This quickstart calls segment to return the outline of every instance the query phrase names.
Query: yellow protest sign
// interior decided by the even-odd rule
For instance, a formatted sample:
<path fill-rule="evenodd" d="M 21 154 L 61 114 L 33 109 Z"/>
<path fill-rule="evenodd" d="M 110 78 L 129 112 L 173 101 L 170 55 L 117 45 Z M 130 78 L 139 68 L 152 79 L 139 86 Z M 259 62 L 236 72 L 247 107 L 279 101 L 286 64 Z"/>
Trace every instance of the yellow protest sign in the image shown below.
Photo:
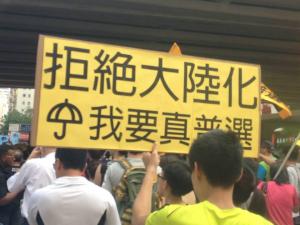
<path fill-rule="evenodd" d="M 196 57 L 173 55 L 166 53 L 118 46 L 45 36 L 40 36 L 38 50 L 36 76 L 36 92 L 35 107 L 32 137 L 32 145 L 64 147 L 73 147 L 91 149 L 140 150 L 150 150 L 152 143 L 157 140 L 160 144 L 160 151 L 165 152 L 187 153 L 192 142 L 196 137 L 212 129 L 231 129 L 239 135 L 244 147 L 245 157 L 255 157 L 259 148 L 260 130 L 260 69 L 258 65 Z"/>

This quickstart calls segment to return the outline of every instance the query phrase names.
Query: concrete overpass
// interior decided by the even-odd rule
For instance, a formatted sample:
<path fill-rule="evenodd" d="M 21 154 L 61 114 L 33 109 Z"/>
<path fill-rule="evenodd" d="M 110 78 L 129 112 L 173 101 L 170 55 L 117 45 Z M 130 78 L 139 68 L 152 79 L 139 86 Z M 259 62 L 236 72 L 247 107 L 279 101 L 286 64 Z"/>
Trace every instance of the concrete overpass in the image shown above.
<path fill-rule="evenodd" d="M 35 63 L 38 33 L 129 46 L 156 50 L 167 51 L 170 47 L 171 43 L 175 41 L 180 45 L 184 54 L 214 58 L 243 61 L 262 65 L 262 81 L 277 93 L 283 101 L 295 109 L 300 109 L 300 0 L 295 0 L 136 0 L 0 0 L 0 87 L 33 87 L 34 83 Z"/>

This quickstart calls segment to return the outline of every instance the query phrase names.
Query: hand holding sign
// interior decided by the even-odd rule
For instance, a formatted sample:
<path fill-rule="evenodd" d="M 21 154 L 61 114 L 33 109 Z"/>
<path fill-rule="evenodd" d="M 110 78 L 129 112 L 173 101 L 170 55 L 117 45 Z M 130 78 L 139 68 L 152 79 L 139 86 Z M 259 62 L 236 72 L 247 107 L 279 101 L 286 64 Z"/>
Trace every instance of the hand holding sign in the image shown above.
<path fill-rule="evenodd" d="M 146 169 L 155 169 L 156 172 L 156 168 L 159 166 L 160 158 L 160 157 L 158 153 L 158 144 L 155 142 L 152 147 L 152 148 L 151 152 L 144 153 L 143 157 L 143 161 Z"/>

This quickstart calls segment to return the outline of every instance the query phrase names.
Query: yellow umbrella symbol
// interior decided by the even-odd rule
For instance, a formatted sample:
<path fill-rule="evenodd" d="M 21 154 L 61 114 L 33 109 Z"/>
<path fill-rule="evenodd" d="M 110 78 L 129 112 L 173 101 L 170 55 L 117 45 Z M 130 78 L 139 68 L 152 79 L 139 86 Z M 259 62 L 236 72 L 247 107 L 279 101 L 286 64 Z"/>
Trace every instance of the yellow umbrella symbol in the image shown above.
<path fill-rule="evenodd" d="M 82 124 L 82 116 L 80 111 L 75 105 L 68 102 L 68 99 L 65 99 L 65 101 L 54 106 L 49 112 L 47 117 L 47 121 L 49 122 L 62 123 L 62 133 L 58 135 L 58 132 L 54 132 L 54 134 L 55 138 L 59 139 L 63 139 L 65 137 L 67 124 Z"/>

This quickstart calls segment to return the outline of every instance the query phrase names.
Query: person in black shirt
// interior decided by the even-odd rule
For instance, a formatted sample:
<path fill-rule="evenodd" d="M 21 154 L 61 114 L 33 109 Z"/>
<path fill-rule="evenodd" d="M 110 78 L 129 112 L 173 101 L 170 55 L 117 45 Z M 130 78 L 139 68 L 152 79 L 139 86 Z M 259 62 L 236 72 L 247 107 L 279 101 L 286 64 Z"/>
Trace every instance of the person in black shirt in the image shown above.
<path fill-rule="evenodd" d="M 7 183 L 6 183 L 9 177 L 13 175 L 12 166 L 14 162 L 13 150 L 10 150 L 10 147 L 5 145 L 1 145 L 0 148 L 0 225 L 19 225 L 21 222 L 20 204 L 20 200 L 18 196 L 18 193 L 13 193 L 9 192 L 7 187 Z"/>

